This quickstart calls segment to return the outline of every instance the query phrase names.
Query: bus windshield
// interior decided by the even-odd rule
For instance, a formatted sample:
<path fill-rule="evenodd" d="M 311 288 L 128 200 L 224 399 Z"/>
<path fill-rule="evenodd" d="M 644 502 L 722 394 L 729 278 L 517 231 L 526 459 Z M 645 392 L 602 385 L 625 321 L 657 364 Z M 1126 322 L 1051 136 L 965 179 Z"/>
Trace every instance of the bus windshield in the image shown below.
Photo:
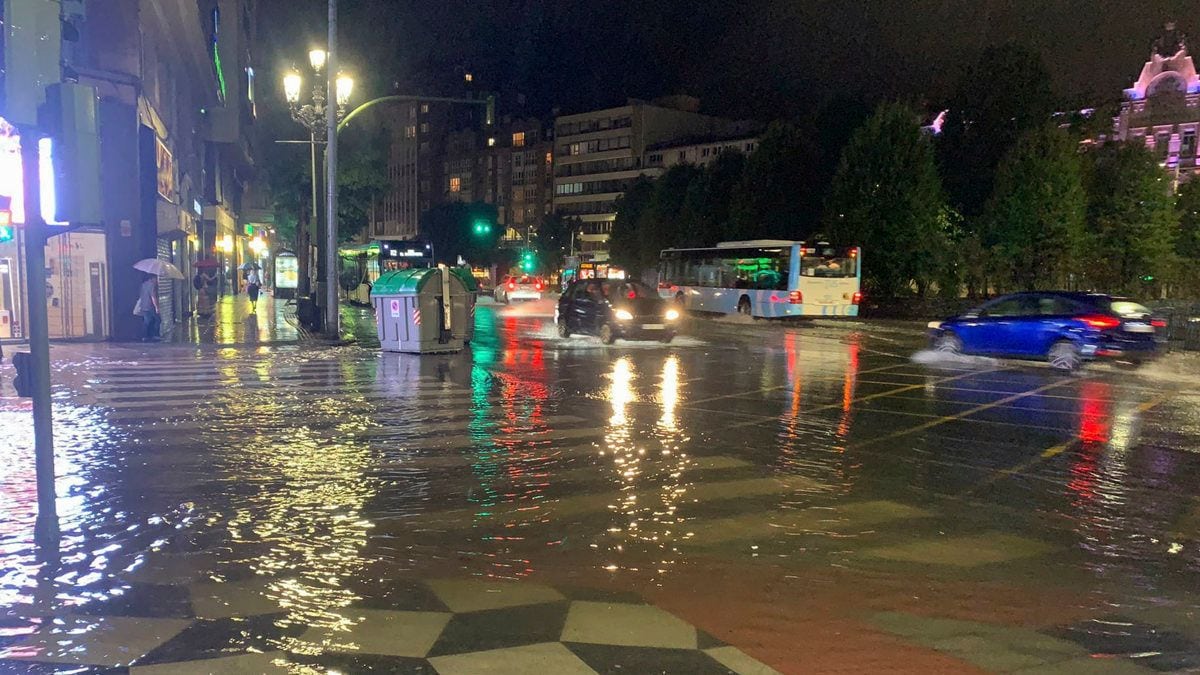
<path fill-rule="evenodd" d="M 830 247 L 802 248 L 800 275 L 804 277 L 837 278 L 856 277 L 857 273 L 858 260 L 854 251 L 841 250 Z"/>

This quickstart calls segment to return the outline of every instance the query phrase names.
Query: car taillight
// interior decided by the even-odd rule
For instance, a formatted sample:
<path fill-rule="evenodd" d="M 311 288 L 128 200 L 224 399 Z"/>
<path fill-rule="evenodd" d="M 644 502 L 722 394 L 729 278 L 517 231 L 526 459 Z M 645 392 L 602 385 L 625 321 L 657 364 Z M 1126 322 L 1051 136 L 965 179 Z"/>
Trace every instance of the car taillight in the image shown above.
<path fill-rule="evenodd" d="M 535 283 L 535 289 L 539 291 L 543 290 L 543 284 L 540 280 Z"/>
<path fill-rule="evenodd" d="M 515 290 L 516 286 L 516 282 L 510 281 L 507 285 L 508 288 L 511 292 L 511 290 Z"/>
<path fill-rule="evenodd" d="M 789 304 L 803 304 L 803 297 L 801 291 L 796 291 L 791 291 L 789 294 Z"/>
<path fill-rule="evenodd" d="M 861 304 L 862 299 L 863 295 L 861 291 L 857 291 L 852 296 L 852 304 L 857 305 Z"/>
<path fill-rule="evenodd" d="M 1091 315 L 1080 317 L 1080 321 L 1092 328 L 1104 330 L 1116 328 L 1121 324 L 1121 320 L 1115 317 L 1100 315 Z"/>
<path fill-rule="evenodd" d="M 1158 328 L 1163 328 L 1167 327 L 1167 321 L 1163 319 L 1152 319 L 1150 323 L 1153 327 Z"/>

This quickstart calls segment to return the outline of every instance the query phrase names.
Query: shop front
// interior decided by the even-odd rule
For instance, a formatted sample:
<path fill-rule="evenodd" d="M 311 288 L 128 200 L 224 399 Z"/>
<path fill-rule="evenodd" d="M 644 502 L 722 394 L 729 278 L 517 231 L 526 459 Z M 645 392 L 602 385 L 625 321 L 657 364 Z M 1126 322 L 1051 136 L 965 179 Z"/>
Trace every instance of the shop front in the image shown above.
<path fill-rule="evenodd" d="M 49 337 L 56 338 L 105 339 L 110 335 L 110 271 L 107 236 L 102 228 L 83 228 L 66 231 L 50 227 L 52 235 L 44 247 L 46 266 L 45 300 L 47 304 Z M 0 239 L 0 339 L 23 339 L 27 337 L 27 291 L 24 281 L 26 240 L 24 229 L 23 186 L 19 136 L 11 125 L 0 118 L 0 204 L 3 216 L 11 225 Z M 53 204 L 43 204 L 43 215 L 53 214 Z"/>

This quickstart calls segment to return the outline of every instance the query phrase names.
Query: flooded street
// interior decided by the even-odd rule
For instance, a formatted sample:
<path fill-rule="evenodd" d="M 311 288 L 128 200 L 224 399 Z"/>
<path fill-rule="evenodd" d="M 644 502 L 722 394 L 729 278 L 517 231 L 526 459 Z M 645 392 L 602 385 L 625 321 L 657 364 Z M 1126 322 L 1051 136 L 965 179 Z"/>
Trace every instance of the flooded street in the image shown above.
<path fill-rule="evenodd" d="M 1200 359 L 1175 353 L 1139 372 L 1100 366 L 1068 377 L 1044 367 L 981 359 L 946 360 L 924 352 L 921 330 L 906 324 L 816 322 L 797 324 L 694 319 L 672 345 L 557 338 L 547 304 L 502 306 L 480 305 L 475 341 L 463 354 L 420 357 L 378 352 L 368 339 L 349 346 L 56 345 L 53 354 L 62 544 L 56 556 L 31 545 L 36 502 L 29 403 L 16 397 L 6 374 L 0 396 L 0 673 L 414 672 L 475 673 L 1150 672 L 1200 670 Z"/>

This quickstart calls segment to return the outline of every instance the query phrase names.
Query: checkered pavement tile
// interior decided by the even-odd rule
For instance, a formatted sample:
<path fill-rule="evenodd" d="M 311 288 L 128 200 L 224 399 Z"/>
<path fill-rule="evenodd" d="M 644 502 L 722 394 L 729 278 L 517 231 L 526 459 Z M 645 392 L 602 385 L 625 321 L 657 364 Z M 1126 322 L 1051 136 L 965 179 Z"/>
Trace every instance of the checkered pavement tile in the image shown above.
<path fill-rule="evenodd" d="M 1066 626 L 1054 632 L 1057 637 L 1079 645 L 1092 654 L 1112 658 L 1126 658 L 1146 668 L 1162 671 L 1183 672 L 1200 672 L 1200 641 L 1184 634 L 1123 616 L 1107 616 Z"/>
<path fill-rule="evenodd" d="M 222 583 L 203 582 L 177 586 L 137 582 L 123 595 L 87 607 L 96 614 L 4 619 L 0 632 L 0 672 L 156 675 L 172 674 L 308 672 L 371 672 L 437 674 L 572 673 L 736 673 L 744 675 L 769 675 L 777 671 L 628 592 L 475 579 L 423 581 L 381 578 L 378 584 L 365 584 L 353 594 L 361 599 L 352 606 L 329 610 L 344 619 L 337 627 L 304 625 L 272 599 L 262 579 Z M 126 616 L 99 615 L 101 608 Z M 163 593 L 163 603 L 154 604 L 155 592 Z"/>

